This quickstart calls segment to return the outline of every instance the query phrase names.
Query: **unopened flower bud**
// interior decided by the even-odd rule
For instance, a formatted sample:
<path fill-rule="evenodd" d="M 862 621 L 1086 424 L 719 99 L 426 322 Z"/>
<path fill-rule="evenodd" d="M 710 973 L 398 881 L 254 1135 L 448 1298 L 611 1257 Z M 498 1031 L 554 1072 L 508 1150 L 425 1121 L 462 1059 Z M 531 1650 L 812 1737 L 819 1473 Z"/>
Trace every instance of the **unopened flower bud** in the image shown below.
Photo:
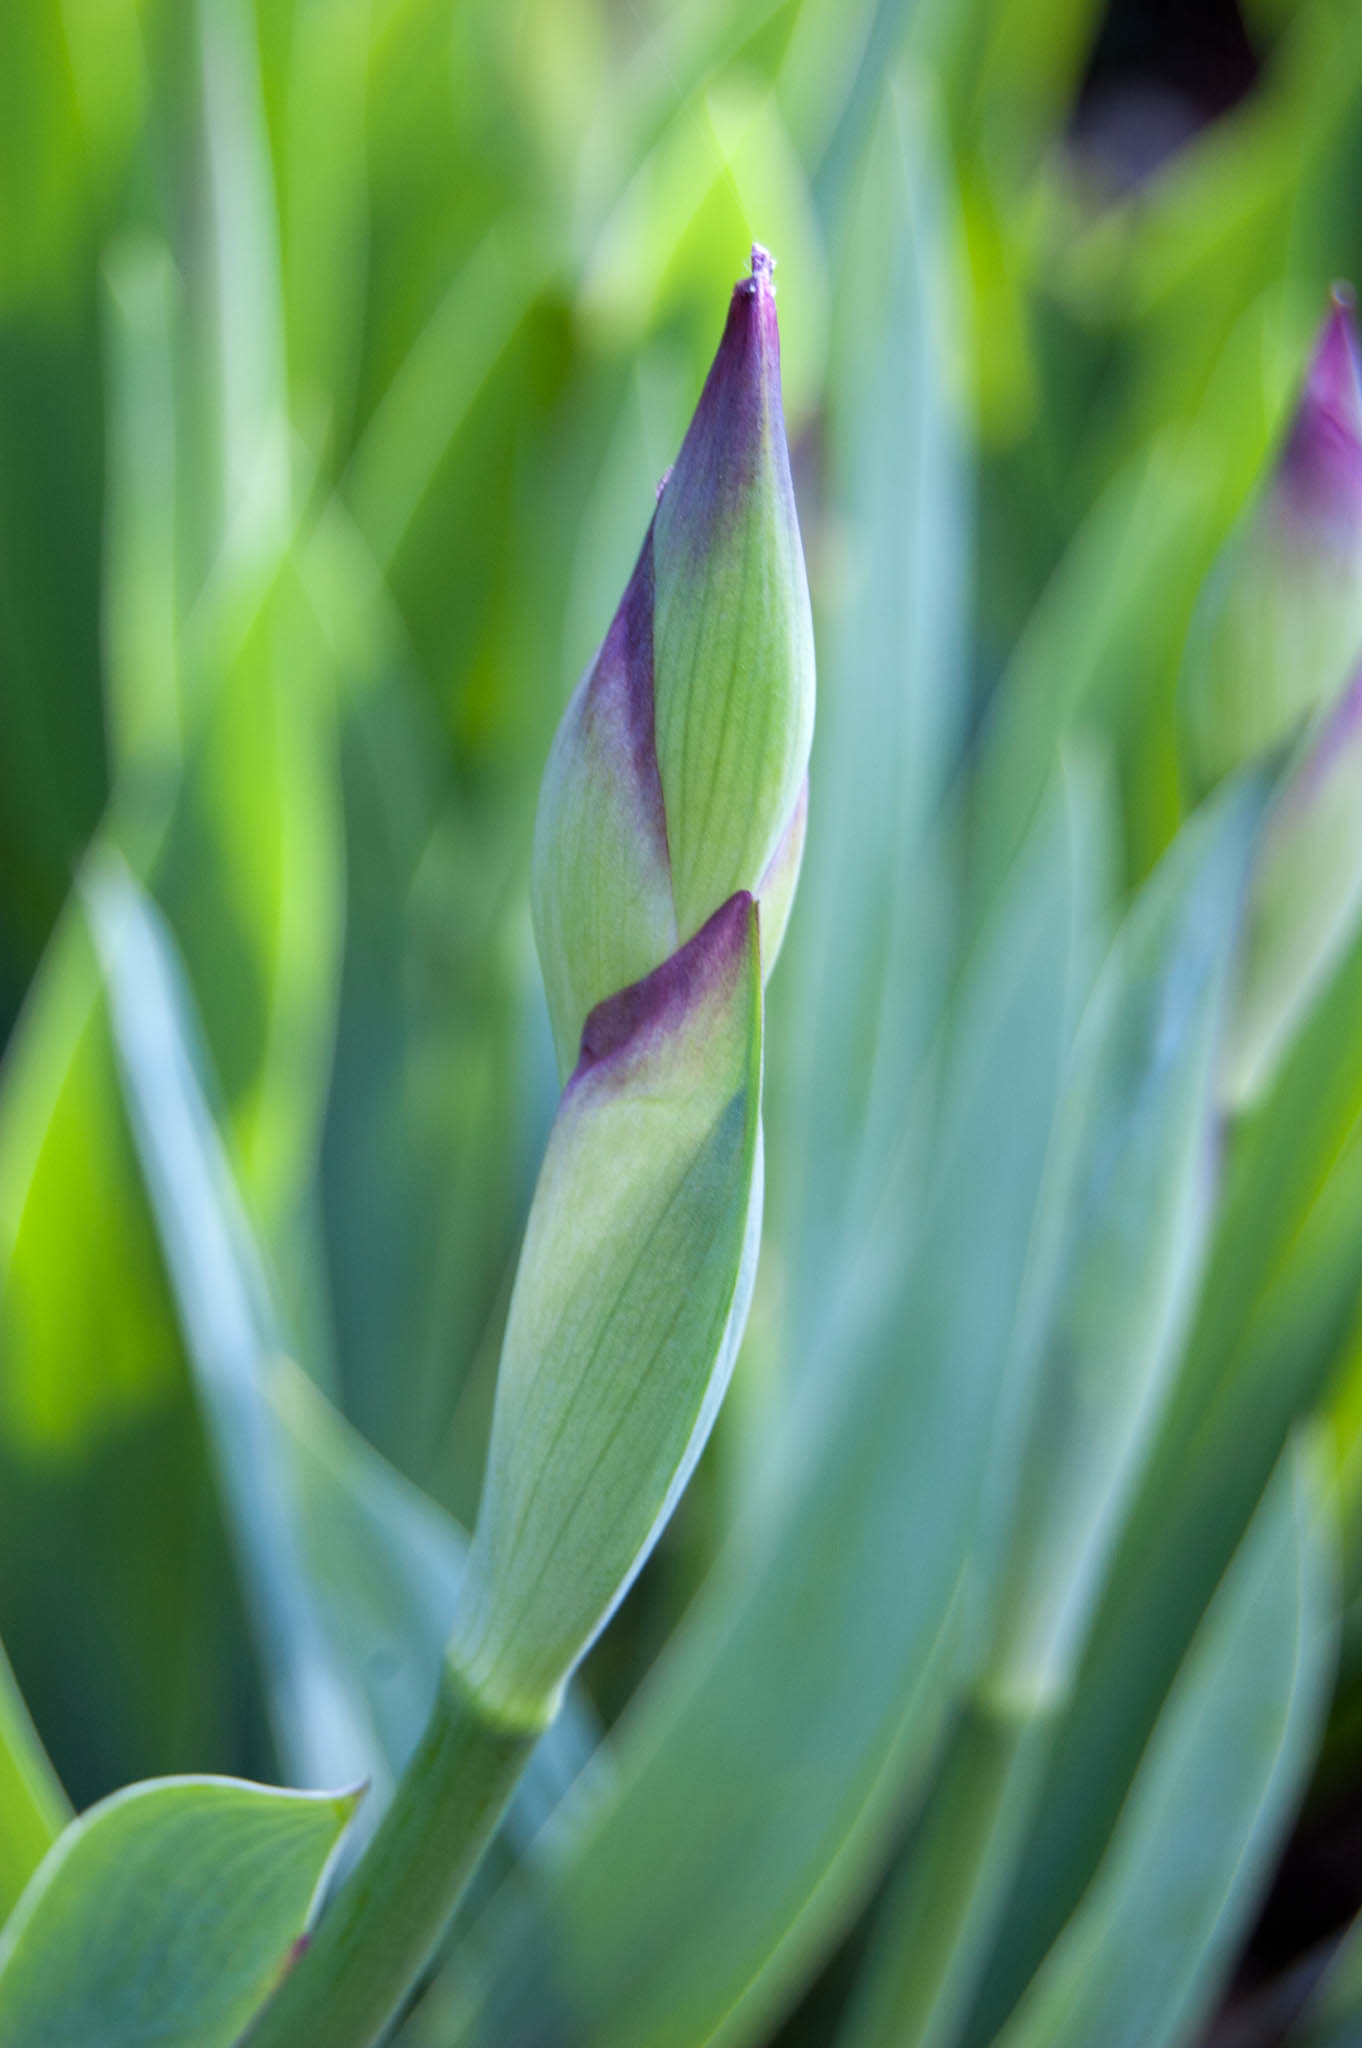
<path fill-rule="evenodd" d="M 726 1389 L 750 1300 L 760 1229 L 761 980 L 755 903 L 738 893 L 659 969 L 597 1007 L 586 1022 L 581 1057 L 560 1104 L 534 1199 L 508 1316 L 486 1475 L 452 1653 L 465 1679 L 500 1716 L 529 1725 L 550 1718 L 566 1676 L 622 1597 L 690 1473 Z"/>
<path fill-rule="evenodd" d="M 802 837 L 802 799 L 813 723 L 814 675 L 811 616 L 783 422 L 772 259 L 756 247 L 750 276 L 735 286 L 723 338 L 615 619 L 567 709 L 549 758 L 536 827 L 532 882 L 534 920 L 561 1071 L 572 1071 L 585 1019 L 595 1005 L 654 969 L 738 890 L 762 898 L 762 957 L 769 972 L 788 908 Z"/>
<path fill-rule="evenodd" d="M 1350 298 L 1337 289 L 1283 445 L 1267 480 L 1229 538 L 1203 590 L 1189 635 L 1180 702 L 1185 758 L 1198 789 L 1292 740 L 1311 714 L 1341 694 L 1362 652 L 1362 378 Z"/>

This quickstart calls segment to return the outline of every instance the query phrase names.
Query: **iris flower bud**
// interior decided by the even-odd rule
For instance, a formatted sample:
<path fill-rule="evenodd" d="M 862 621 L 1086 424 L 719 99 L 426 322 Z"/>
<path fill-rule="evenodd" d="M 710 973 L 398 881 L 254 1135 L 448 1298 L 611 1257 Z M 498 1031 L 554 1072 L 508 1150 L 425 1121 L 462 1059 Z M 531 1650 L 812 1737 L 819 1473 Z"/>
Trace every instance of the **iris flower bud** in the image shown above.
<path fill-rule="evenodd" d="M 676 462 L 664 481 L 651 525 L 614 621 L 568 706 L 551 751 L 540 800 L 531 872 L 534 923 L 562 1074 L 572 1071 L 586 1017 L 597 1004 L 657 968 L 739 890 L 761 901 L 763 966 L 768 973 L 780 942 L 802 847 L 803 795 L 814 713 L 813 630 L 784 430 L 772 261 L 757 245 L 750 275 L 735 286 L 722 340 Z"/>
<path fill-rule="evenodd" d="M 667 1519 L 702 1447 L 727 1385 L 749 1306 L 761 1229 L 763 984 L 787 917 L 802 850 L 814 687 L 809 602 L 784 436 L 771 259 L 755 247 L 751 275 L 735 288 L 720 348 L 612 626 L 565 713 L 546 771 L 534 844 L 533 907 L 559 1058 L 568 1079 L 548 1142 L 508 1313 L 484 1488 L 450 1655 L 464 1684 L 500 1722 L 531 1728 L 551 1717 L 567 1676 L 613 1611 Z"/>
<path fill-rule="evenodd" d="M 1291 740 L 1311 714 L 1340 696 L 1362 652 L 1362 379 L 1350 297 L 1336 288 L 1331 309 L 1319 336 L 1301 396 L 1273 470 L 1226 543 L 1201 595 L 1191 628 L 1180 689 L 1185 756 L 1195 785 L 1200 789 Z"/>

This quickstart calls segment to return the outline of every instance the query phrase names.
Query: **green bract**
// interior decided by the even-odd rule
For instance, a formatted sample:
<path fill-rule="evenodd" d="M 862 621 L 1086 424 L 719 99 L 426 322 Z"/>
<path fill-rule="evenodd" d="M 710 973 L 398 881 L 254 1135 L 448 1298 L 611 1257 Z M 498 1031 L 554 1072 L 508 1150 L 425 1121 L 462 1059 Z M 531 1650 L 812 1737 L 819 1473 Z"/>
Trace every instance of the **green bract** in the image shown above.
<path fill-rule="evenodd" d="M 757 246 L 750 276 L 735 286 L 723 339 L 615 619 L 564 715 L 545 774 L 536 829 L 532 883 L 535 926 L 562 1073 L 572 1070 L 584 1021 L 596 1004 L 660 964 L 739 889 L 762 898 L 765 971 L 778 950 L 802 846 L 804 782 L 814 722 L 814 666 L 810 607 L 785 439 L 771 258 Z"/>
<path fill-rule="evenodd" d="M 506 1720 L 533 1724 L 550 1718 L 567 1674 L 621 1598 L 693 1466 L 728 1380 L 750 1297 L 760 1226 L 761 985 L 757 911 L 750 897 L 739 893 L 660 969 L 592 1011 L 580 1060 L 562 1100 L 538 1184 L 509 1314 L 486 1478 L 453 1655 L 467 1682 Z"/>
<path fill-rule="evenodd" d="M 1293 739 L 1308 716 L 1340 695 L 1362 652 L 1362 388 L 1350 299 L 1336 293 L 1277 463 L 1226 544 L 1198 602 L 1185 653 L 1180 704 L 1184 750 L 1193 782 L 1200 789 Z"/>

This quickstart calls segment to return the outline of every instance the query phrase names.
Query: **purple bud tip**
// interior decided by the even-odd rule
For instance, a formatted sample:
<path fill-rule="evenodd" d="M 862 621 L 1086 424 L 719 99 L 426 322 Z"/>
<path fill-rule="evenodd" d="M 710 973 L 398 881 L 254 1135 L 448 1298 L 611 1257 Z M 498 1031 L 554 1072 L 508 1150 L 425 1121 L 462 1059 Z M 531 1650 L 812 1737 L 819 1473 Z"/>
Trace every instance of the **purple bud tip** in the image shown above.
<path fill-rule="evenodd" d="M 693 560 L 704 560 L 713 546 L 716 528 L 739 511 L 767 447 L 783 441 L 779 372 L 779 334 L 769 252 L 754 244 L 751 275 L 738 281 L 733 289 L 724 332 L 689 427 L 662 496 L 658 517 L 665 522 L 670 547 L 680 543 Z"/>
<path fill-rule="evenodd" d="M 1330 310 L 1319 334 L 1283 456 L 1283 477 L 1302 511 L 1314 517 L 1341 518 L 1350 524 L 1362 523 L 1362 377 L 1351 290 L 1336 283 L 1332 290 Z"/>
<path fill-rule="evenodd" d="M 755 904 L 751 894 L 741 890 L 727 900 L 686 944 L 644 978 L 597 1004 L 588 1016 L 583 1031 L 579 1061 L 570 1086 L 579 1082 L 593 1069 L 627 1051 L 643 1051 L 654 1036 L 672 1031 L 737 973 L 748 941 Z"/>

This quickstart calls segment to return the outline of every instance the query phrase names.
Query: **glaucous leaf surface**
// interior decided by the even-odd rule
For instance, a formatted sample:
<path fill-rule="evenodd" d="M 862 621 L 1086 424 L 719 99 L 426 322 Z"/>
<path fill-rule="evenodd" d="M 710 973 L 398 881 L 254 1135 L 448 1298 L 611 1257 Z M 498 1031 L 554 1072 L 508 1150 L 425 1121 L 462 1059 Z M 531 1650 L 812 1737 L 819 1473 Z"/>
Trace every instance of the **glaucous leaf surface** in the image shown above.
<path fill-rule="evenodd" d="M 842 1297 L 847 1258 L 882 1200 L 893 1163 L 925 1148 L 932 1099 L 927 1059 L 945 998 L 955 851 L 946 800 L 964 721 L 964 645 L 970 505 L 949 372 L 957 329 L 946 277 L 949 218 L 932 112 L 924 93 L 876 92 L 877 117 L 859 157 L 841 265 L 831 371 L 828 453 L 830 513 L 842 550 L 822 578 L 819 614 L 825 672 L 811 773 L 818 790 L 785 972 L 777 986 L 771 1074 L 772 1204 L 790 1300 L 784 1328 L 790 1378 L 827 1366 L 836 1350 L 822 1339 Z M 900 1215 L 905 1234 L 912 1226 L 911 1203 Z"/>
<path fill-rule="evenodd" d="M 1084 1016 L 1068 1072 L 983 1499 L 978 1567 L 993 1613 L 975 1696 L 953 1735 L 901 1876 L 886 1899 L 847 2037 L 858 2043 L 945 2043 L 953 2038 L 983 1962 L 1032 1809 L 1054 1716 L 1067 1693 L 1109 1558 L 1177 1364 L 1209 1233 L 1215 1169 L 1216 1062 L 1250 856 L 1262 807 L 1261 792 L 1243 788 L 1186 828 L 1122 925 Z"/>
<path fill-rule="evenodd" d="M 425 1725 L 464 1578 L 468 1539 L 454 1522 L 354 1432 L 291 1358 L 266 1271 L 200 1080 L 199 1053 L 190 1000 L 168 930 L 127 871 L 111 860 L 98 870 L 86 895 L 110 990 L 112 1022 L 138 1150 L 221 1475 L 223 1503 L 235 1540 L 248 1606 L 255 1615 L 282 1752 L 293 1776 L 336 1763 L 369 1780 L 373 1822 Z M 526 1844 L 571 1781 L 596 1740 L 591 1716 L 574 1695 L 535 1753 L 510 1813 L 511 1832 Z"/>
<path fill-rule="evenodd" d="M 118 1792 L 69 1824 L 45 1860 L 0 1937 L 0 2039 L 17 2048 L 214 2048 L 231 2048 L 273 1988 L 305 1930 L 315 1897 L 359 1794 L 302 1794 L 207 1777 L 154 1780 Z"/>
<path fill-rule="evenodd" d="M 1166 1402 L 1196 1296 L 1211 1225 L 1216 1181 L 1216 1076 L 1247 882 L 1263 809 L 1262 789 L 1249 784 L 1190 821 L 1142 894 L 1119 935 L 1082 1027 L 1057 1134 L 1050 1195 L 1043 1215 L 1016 1392 L 1019 1405 L 1004 1418 L 1017 1434 L 999 1441 L 996 1500 L 1016 1473 L 1016 1502 L 1001 1519 L 996 1634 L 982 1682 L 991 1693 L 1039 1704 L 1066 1690 L 1128 1504 Z"/>
<path fill-rule="evenodd" d="M 1319 1399 L 1350 1328 L 1362 1275 L 1361 1186 L 1362 1063 L 1354 1021 L 1362 978 L 1361 956 L 1351 962 L 1302 1033 L 1278 1083 L 1257 1114 L 1235 1133 L 1209 1266 L 1188 1349 L 1131 1515 L 1110 1569 L 1075 1691 L 1063 1714 L 1031 1833 L 967 2038 L 969 2048 L 984 2048 L 1090 1878 L 1167 1687 L 1296 1421 Z"/>
<path fill-rule="evenodd" d="M 1099 2040 L 1113 2048 L 1170 2048 L 1194 2038 L 1232 1962 L 1306 1783 L 1332 1676 L 1336 1619 L 1331 1495 L 1316 1445 L 1306 1440 L 1287 1453 L 1194 1639 L 1158 1720 L 1092 1884 L 999 2038 L 999 2048 L 1079 2048 Z"/>

